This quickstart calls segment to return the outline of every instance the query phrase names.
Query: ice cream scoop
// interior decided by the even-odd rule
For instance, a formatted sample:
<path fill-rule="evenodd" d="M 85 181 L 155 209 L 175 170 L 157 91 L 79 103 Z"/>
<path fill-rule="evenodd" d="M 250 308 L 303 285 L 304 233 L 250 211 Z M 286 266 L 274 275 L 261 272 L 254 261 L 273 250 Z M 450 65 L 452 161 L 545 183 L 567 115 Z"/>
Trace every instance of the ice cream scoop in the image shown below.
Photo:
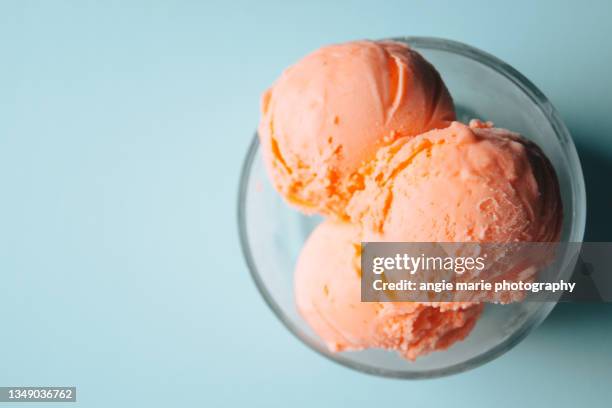
<path fill-rule="evenodd" d="M 396 42 L 359 41 L 324 47 L 307 56 L 285 71 L 271 88 L 264 93 L 261 105 L 262 113 L 258 131 L 266 166 L 274 186 L 290 204 L 309 214 L 316 213 L 346 218 L 345 207 L 354 192 L 363 188 L 363 165 L 373 158 L 379 148 L 400 138 L 419 134 L 431 129 L 445 127 L 455 118 L 452 100 L 438 72 L 419 54 L 404 44 Z"/>
<path fill-rule="evenodd" d="M 433 130 L 413 138 L 403 138 L 391 145 L 380 149 L 365 181 L 365 188 L 355 193 L 347 210 L 354 222 L 363 226 L 363 241 L 450 242 L 512 242 L 523 241 L 552 242 L 558 240 L 562 223 L 562 205 L 557 178 L 552 166 L 539 147 L 517 134 L 479 121 L 472 121 L 469 126 L 456 122 L 444 129 Z"/>
<path fill-rule="evenodd" d="M 316 227 L 302 249 L 295 269 L 295 296 L 298 310 L 316 333 L 321 337 L 332 351 L 360 350 L 367 348 L 380 348 L 397 351 L 404 357 L 412 360 L 435 350 L 442 350 L 465 338 L 473 328 L 483 308 L 482 304 L 466 303 L 361 302 L 361 282 L 359 228 L 353 224 L 329 220 Z"/>

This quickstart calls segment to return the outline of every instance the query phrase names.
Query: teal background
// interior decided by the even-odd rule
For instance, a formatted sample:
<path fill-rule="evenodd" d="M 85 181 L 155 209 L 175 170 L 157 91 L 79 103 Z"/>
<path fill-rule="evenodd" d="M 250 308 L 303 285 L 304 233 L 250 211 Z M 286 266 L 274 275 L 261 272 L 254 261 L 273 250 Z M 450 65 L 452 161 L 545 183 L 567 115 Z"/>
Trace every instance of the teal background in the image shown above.
<path fill-rule="evenodd" d="M 500 358 L 471 372 L 440 379 L 412 382 L 377 378 L 354 372 L 323 359 L 296 340 L 269 311 L 253 285 L 239 249 L 235 214 L 239 169 L 258 119 L 259 95 L 288 64 L 323 44 L 353 39 L 411 35 L 431 35 L 463 41 L 502 58 L 527 76 L 553 101 L 572 132 L 582 158 L 588 190 L 589 215 L 586 239 L 612 241 L 611 193 L 612 159 L 611 2 L 602 1 L 398 1 L 374 2 L 288 1 L 105 1 L 2 1 L 0 7 L 0 385 L 77 385 L 79 407 L 248 406 L 403 406 L 424 407 L 609 406 L 612 400 L 612 307 L 608 305 L 562 305 L 524 342 Z"/>

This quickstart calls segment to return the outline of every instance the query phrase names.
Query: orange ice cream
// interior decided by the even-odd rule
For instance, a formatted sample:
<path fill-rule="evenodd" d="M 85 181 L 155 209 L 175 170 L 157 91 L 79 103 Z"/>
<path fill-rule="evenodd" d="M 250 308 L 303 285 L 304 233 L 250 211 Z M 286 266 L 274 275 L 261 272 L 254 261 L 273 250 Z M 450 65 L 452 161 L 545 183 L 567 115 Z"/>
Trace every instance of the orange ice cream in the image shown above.
<path fill-rule="evenodd" d="M 411 242 L 485 242 L 502 243 L 525 242 L 557 242 L 560 236 L 562 221 L 562 208 L 558 182 L 552 165 L 536 145 L 517 134 L 504 129 L 493 128 L 491 123 L 472 121 L 469 126 L 456 122 L 447 128 L 431 131 L 410 139 L 405 138 L 379 150 L 365 183 L 365 188 L 354 195 L 347 210 L 353 222 L 361 226 L 361 240 L 366 241 Z M 540 257 L 515 257 L 507 246 L 487 250 L 489 268 L 483 273 L 467 273 L 458 279 L 465 281 L 485 279 L 490 282 L 503 279 L 528 281 L 534 279 L 539 269 L 549 260 L 542 252 Z M 483 293 L 471 298 L 461 296 L 461 300 L 479 300 L 506 303 L 523 299 L 522 293 Z"/>
<path fill-rule="evenodd" d="M 457 122 L 445 129 L 433 130 L 413 138 L 405 138 L 379 150 L 377 157 L 365 182 L 365 189 L 355 194 L 347 210 L 353 221 L 363 225 L 363 241 L 448 242 L 511 242 L 524 241 L 553 242 L 559 239 L 562 221 L 562 208 L 557 178 L 550 162 L 535 144 L 508 130 L 492 128 L 490 124 L 472 120 L 470 127 Z"/>
<path fill-rule="evenodd" d="M 482 312 L 483 304 L 471 302 L 361 302 L 360 241 L 421 242 L 556 242 L 561 235 L 562 207 L 558 182 L 552 165 L 536 145 L 511 131 L 493 128 L 489 122 L 472 121 L 469 126 L 456 122 L 452 99 L 437 71 L 418 53 L 402 43 L 359 41 L 325 47 L 307 56 L 284 72 L 262 98 L 262 114 L 258 130 L 264 161 L 273 184 L 287 202 L 307 214 L 317 213 L 330 217 L 310 235 L 300 255 L 295 269 L 295 295 L 298 309 L 308 323 L 333 351 L 379 348 L 395 350 L 408 359 L 447 348 L 468 335 Z M 532 279 L 537 271 L 537 264 L 507 263 L 506 252 L 492 253 L 503 274 Z M 504 298 L 489 298 L 485 292 L 482 297 L 459 300 L 513 301 L 521 298 L 511 293 Z M 462 279 L 478 278 L 467 274 Z"/>
<path fill-rule="evenodd" d="M 483 308 L 482 304 L 459 303 L 361 302 L 361 283 L 359 230 L 357 225 L 328 220 L 315 229 L 302 249 L 295 272 L 295 293 L 298 310 L 313 329 L 326 343 L 332 351 L 360 350 L 367 348 L 380 348 L 397 351 L 404 357 L 412 360 L 435 350 L 446 349 L 456 342 L 465 338 L 473 328 Z"/>
<path fill-rule="evenodd" d="M 275 187 L 290 204 L 309 214 L 317 213 L 345 218 L 345 207 L 354 192 L 363 188 L 363 165 L 374 157 L 379 148 L 401 137 L 417 135 L 431 129 L 445 127 L 455 118 L 452 100 L 437 71 L 419 54 L 402 43 L 359 41 L 321 48 L 287 69 L 262 98 L 262 115 L 258 131 L 267 169 Z"/>

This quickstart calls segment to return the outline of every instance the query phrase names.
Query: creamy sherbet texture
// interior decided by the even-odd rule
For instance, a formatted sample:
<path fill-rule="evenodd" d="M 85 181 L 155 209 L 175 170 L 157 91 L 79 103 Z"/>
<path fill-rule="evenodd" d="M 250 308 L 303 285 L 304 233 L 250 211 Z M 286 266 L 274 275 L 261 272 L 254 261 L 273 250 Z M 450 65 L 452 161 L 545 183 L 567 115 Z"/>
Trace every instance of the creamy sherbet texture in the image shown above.
<path fill-rule="evenodd" d="M 446 127 L 455 117 L 452 100 L 437 71 L 419 54 L 404 44 L 395 42 L 358 41 L 324 47 L 310 54 L 285 71 L 271 88 L 264 93 L 261 105 L 262 113 L 258 131 L 266 165 L 274 186 L 290 204 L 309 214 L 316 213 L 346 218 L 344 208 L 354 192 L 363 188 L 363 166 L 376 155 L 379 148 L 402 137 L 416 135 L 435 128 Z"/>
<path fill-rule="evenodd" d="M 556 241 L 560 234 L 562 211 L 557 180 L 552 166 L 537 146 L 515 133 L 478 121 L 473 121 L 470 126 L 455 122 L 445 129 L 435 130 L 410 138 L 403 138 L 379 150 L 365 180 L 365 188 L 355 193 L 347 209 L 353 223 L 326 222 L 316 229 L 306 243 L 296 266 L 295 279 L 296 301 L 301 314 L 332 350 L 356 350 L 373 347 L 396 350 L 405 358 L 412 359 L 435 350 L 443 349 L 464 338 L 473 328 L 482 309 L 482 304 L 462 302 L 447 303 L 361 302 L 361 288 L 359 257 L 360 241 L 455 242 L 483 242 Z M 511 267 L 500 276 L 508 277 L 523 274 L 526 281 L 538 271 L 532 264 L 519 268 Z M 498 297 L 484 292 L 479 300 L 504 302 L 515 301 L 521 297 Z M 465 280 L 478 279 L 465 275 Z M 489 254 L 496 258 L 505 254 Z"/>
<path fill-rule="evenodd" d="M 479 121 L 472 121 L 471 127 L 454 121 L 448 128 L 433 130 L 413 138 L 404 138 L 379 150 L 365 183 L 365 188 L 355 194 L 348 208 L 352 221 L 363 226 L 362 240 L 367 241 L 450 242 L 508 242 L 525 241 L 552 242 L 558 240 L 562 221 L 562 209 L 558 183 L 552 165 L 536 145 L 517 134 Z"/>
<path fill-rule="evenodd" d="M 358 41 L 321 48 L 287 69 L 262 98 L 262 113 L 258 131 L 265 163 L 272 183 L 286 201 L 306 214 L 318 213 L 328 218 L 312 232 L 302 250 L 295 269 L 295 296 L 299 312 L 332 351 L 356 350 L 375 348 L 394 350 L 411 360 L 436 350 L 446 349 L 469 334 L 482 312 L 482 304 L 471 302 L 426 303 L 406 302 L 361 302 L 360 241 L 446 242 L 483 242 L 504 243 L 530 241 L 553 242 L 559 240 L 563 214 L 558 182 L 552 165 L 536 145 L 510 130 L 494 128 L 490 122 L 473 121 L 468 125 L 456 122 L 452 99 L 437 71 L 419 54 L 404 44 L 393 42 Z M 537 263 L 509 263 L 505 253 L 491 253 L 491 258 L 502 266 L 499 276 L 523 276 L 527 280 L 535 277 Z M 521 297 L 497 298 L 485 293 L 481 297 L 460 300 L 515 301 Z M 479 279 L 466 273 L 464 280 Z"/>
<path fill-rule="evenodd" d="M 445 349 L 467 336 L 475 324 L 483 308 L 482 304 L 460 303 L 361 302 L 361 282 L 359 228 L 353 224 L 328 220 L 317 227 L 306 242 L 298 260 L 295 273 L 295 293 L 297 306 L 301 314 L 332 351 L 362 350 L 368 348 L 380 348 L 397 351 L 404 357 L 411 360 L 436 350 Z"/>

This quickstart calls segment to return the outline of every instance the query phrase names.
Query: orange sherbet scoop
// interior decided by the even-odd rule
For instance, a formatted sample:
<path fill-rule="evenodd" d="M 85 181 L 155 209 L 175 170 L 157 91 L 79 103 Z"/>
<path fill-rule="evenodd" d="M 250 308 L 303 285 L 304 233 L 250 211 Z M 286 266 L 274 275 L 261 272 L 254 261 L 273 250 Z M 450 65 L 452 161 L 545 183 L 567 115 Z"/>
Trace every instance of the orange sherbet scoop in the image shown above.
<path fill-rule="evenodd" d="M 470 126 L 455 122 L 447 128 L 428 132 L 413 138 L 404 138 L 380 150 L 365 183 L 365 188 L 355 194 L 347 210 L 353 221 L 363 226 L 363 241 L 441 242 L 494 242 L 498 243 L 524 241 L 553 242 L 559 239 L 562 222 L 562 207 L 558 182 L 552 165 L 536 145 L 517 134 L 479 121 L 472 121 Z"/>
<path fill-rule="evenodd" d="M 378 148 L 404 136 L 412 136 L 435 128 L 446 127 L 455 117 L 452 100 L 437 71 L 420 54 L 401 43 L 389 42 L 358 41 L 324 47 L 310 54 L 286 70 L 262 98 L 262 114 L 258 131 L 266 165 L 274 186 L 287 201 L 304 212 L 345 217 L 344 207 L 354 192 L 363 186 L 362 166 L 374 157 Z"/>
<path fill-rule="evenodd" d="M 483 308 L 482 304 L 466 303 L 361 302 L 361 286 L 359 252 L 360 246 L 358 228 L 352 224 L 329 220 L 315 228 L 302 250 L 295 270 L 295 293 L 298 310 L 313 329 L 325 342 L 331 351 L 359 350 L 369 348 L 380 348 L 397 351 L 404 357 L 412 360 L 435 350 L 446 349 L 456 342 L 465 338 L 473 328 Z"/>

